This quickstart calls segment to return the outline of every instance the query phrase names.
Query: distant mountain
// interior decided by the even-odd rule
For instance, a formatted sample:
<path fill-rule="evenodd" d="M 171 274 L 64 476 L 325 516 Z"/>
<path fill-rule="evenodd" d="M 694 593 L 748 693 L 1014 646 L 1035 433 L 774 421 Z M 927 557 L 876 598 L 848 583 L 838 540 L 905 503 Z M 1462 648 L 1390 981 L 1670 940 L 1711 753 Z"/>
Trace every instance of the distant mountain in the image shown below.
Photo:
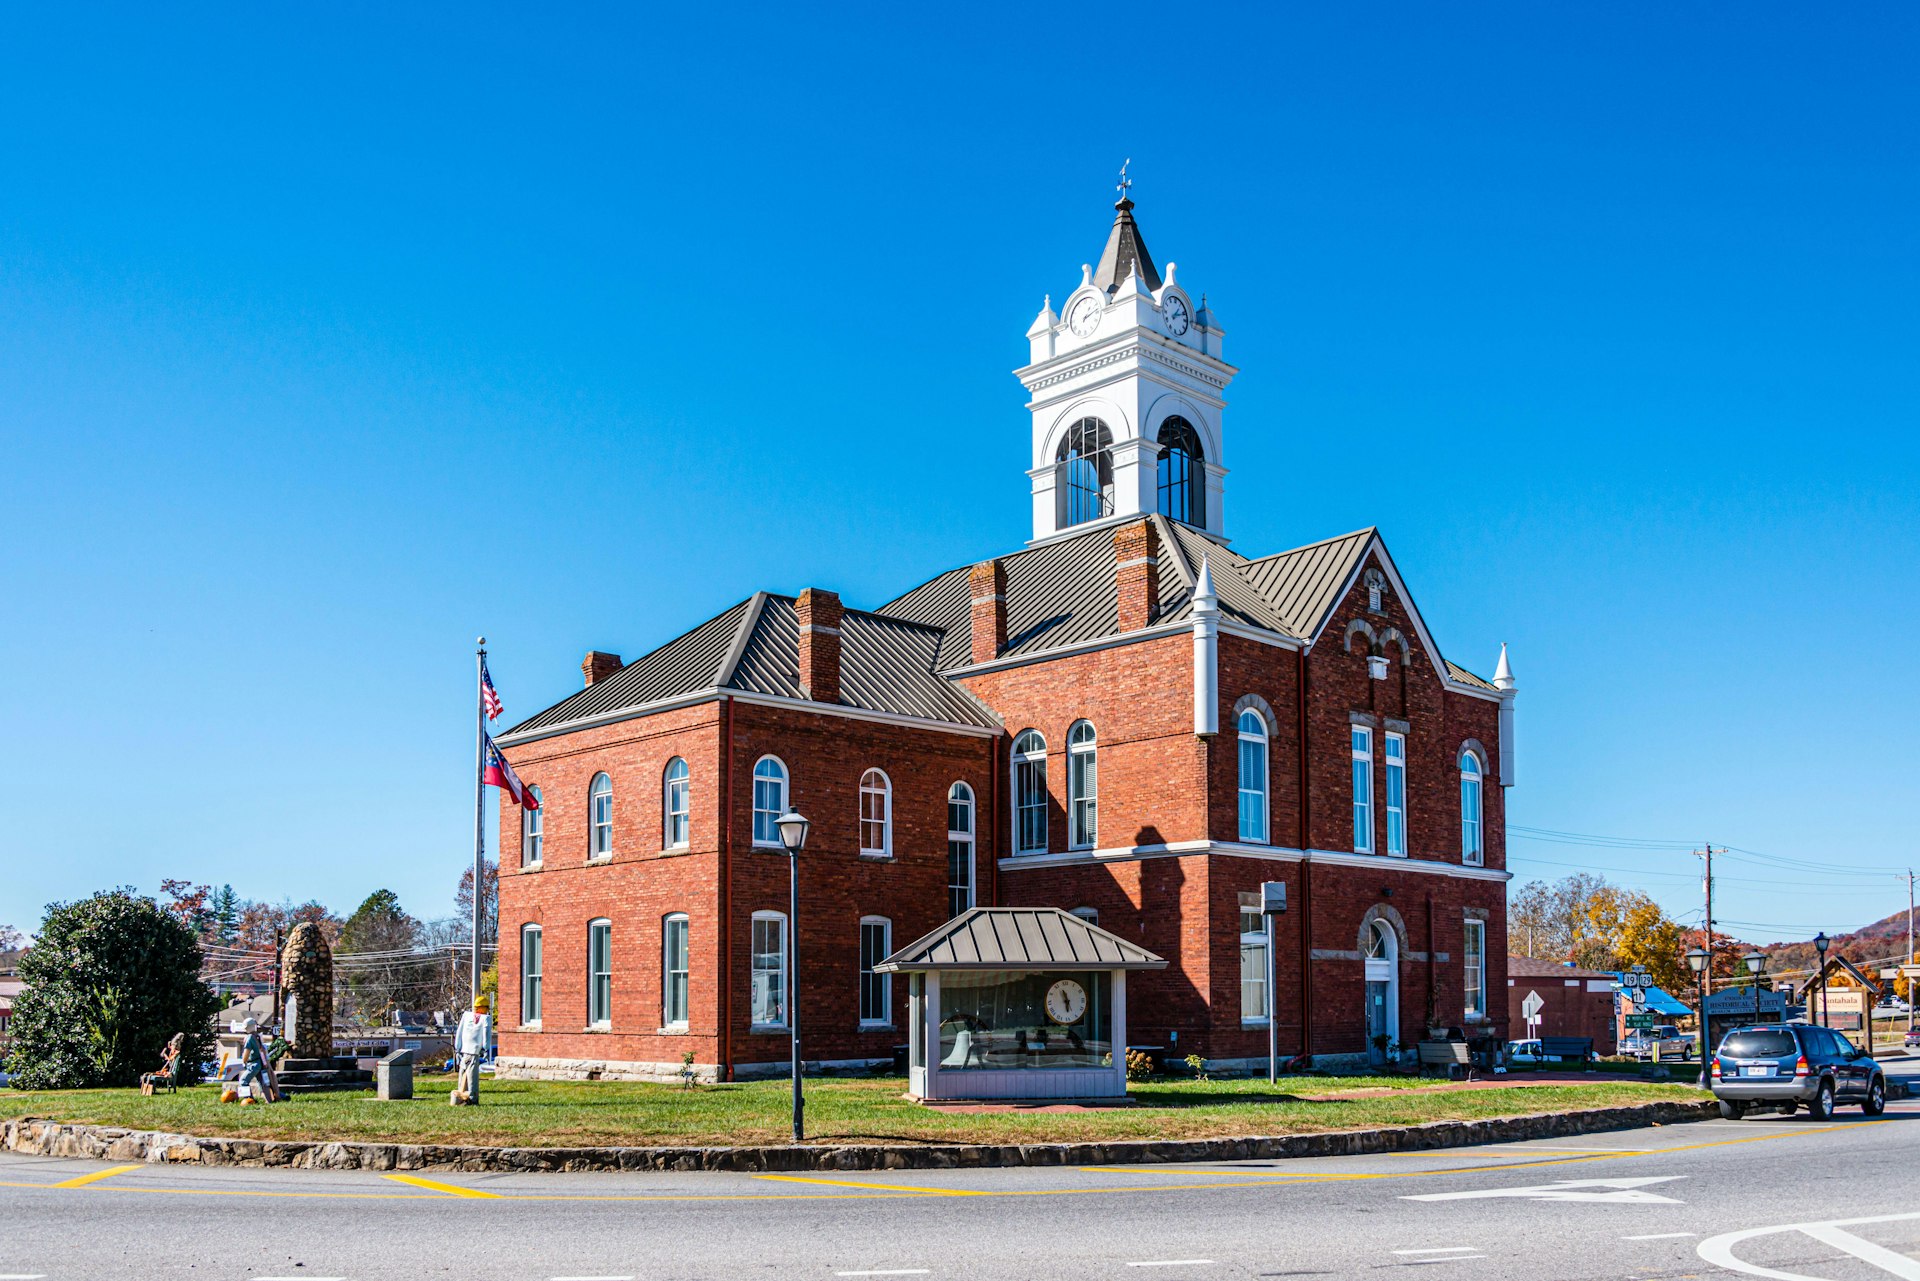
<path fill-rule="evenodd" d="M 1857 963 L 1901 957 L 1906 951 L 1908 912 L 1903 908 L 1885 918 L 1855 931 L 1831 936 L 1828 956 L 1843 956 Z M 1769 957 L 1769 971 L 1811 970 L 1817 963 L 1817 951 L 1809 941 L 1758 945 Z"/>

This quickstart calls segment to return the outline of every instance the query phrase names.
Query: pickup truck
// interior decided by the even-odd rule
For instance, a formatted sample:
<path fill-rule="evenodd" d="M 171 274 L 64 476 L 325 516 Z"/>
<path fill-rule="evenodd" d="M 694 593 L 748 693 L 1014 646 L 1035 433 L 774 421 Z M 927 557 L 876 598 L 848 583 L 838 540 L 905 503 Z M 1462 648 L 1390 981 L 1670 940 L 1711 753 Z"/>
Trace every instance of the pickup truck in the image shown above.
<path fill-rule="evenodd" d="M 1675 1025 L 1659 1025 L 1651 1029 L 1630 1029 L 1620 1042 L 1620 1053 L 1633 1058 L 1648 1060 L 1672 1058 L 1691 1059 L 1695 1050 L 1694 1038 L 1684 1035 Z"/>

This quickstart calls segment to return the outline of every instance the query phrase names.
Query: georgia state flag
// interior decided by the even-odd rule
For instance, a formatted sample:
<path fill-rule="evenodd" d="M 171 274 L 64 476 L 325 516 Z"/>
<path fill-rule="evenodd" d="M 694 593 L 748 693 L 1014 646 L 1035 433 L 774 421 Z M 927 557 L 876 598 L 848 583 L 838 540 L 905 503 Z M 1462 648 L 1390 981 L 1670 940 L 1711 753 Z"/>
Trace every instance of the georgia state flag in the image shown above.
<path fill-rule="evenodd" d="M 527 789 L 499 751 L 490 736 L 484 736 L 484 767 L 482 777 L 483 783 L 503 788 L 525 809 L 536 810 L 540 807 L 539 799 Z"/>

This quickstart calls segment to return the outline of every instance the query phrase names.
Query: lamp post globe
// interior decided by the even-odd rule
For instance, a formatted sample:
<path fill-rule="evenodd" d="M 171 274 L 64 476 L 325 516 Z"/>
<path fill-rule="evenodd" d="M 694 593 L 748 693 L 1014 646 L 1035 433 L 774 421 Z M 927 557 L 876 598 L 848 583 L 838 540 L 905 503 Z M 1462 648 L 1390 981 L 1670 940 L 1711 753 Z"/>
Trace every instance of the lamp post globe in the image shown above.
<path fill-rule="evenodd" d="M 792 1087 L 792 1130 L 795 1143 L 804 1141 L 804 1101 L 802 1085 L 802 1054 L 800 1020 L 799 963 L 799 912 L 798 879 L 799 856 L 804 849 L 810 829 L 809 820 L 790 808 L 775 820 L 780 839 L 789 856 L 790 880 L 790 897 L 787 940 L 788 968 L 787 1019 L 789 1028 Z"/>
<path fill-rule="evenodd" d="M 1705 949 L 1697 946 L 1688 951 L 1685 955 L 1689 968 L 1696 975 L 1702 974 L 1705 970 L 1710 956 Z"/>

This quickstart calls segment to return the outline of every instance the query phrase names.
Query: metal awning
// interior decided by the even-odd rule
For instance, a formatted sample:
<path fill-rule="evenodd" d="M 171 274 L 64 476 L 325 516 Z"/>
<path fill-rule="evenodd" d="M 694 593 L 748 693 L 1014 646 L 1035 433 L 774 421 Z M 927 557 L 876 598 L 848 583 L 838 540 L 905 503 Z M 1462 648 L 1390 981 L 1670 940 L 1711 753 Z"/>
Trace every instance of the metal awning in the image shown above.
<path fill-rule="evenodd" d="M 875 972 L 1028 969 L 1144 970 L 1165 968 L 1167 961 L 1149 951 L 1059 908 L 974 908 L 899 950 L 873 967 Z"/>

